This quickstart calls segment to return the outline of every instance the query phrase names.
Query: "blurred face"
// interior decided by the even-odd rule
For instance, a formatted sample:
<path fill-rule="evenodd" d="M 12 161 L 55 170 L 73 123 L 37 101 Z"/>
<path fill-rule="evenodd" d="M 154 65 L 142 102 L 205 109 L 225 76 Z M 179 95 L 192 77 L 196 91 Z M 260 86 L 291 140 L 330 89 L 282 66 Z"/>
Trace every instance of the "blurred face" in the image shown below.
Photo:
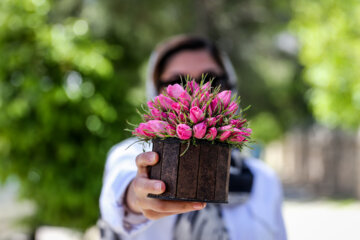
<path fill-rule="evenodd" d="M 223 70 L 206 50 L 185 50 L 176 54 L 169 59 L 163 72 L 160 77 L 160 82 L 163 83 L 161 88 L 160 93 L 166 86 L 166 84 L 173 84 L 175 79 L 179 79 L 179 74 L 184 76 L 189 75 L 193 78 L 197 79 L 201 79 L 201 75 L 204 73 L 212 73 L 211 75 L 223 76 L 224 74 Z"/>

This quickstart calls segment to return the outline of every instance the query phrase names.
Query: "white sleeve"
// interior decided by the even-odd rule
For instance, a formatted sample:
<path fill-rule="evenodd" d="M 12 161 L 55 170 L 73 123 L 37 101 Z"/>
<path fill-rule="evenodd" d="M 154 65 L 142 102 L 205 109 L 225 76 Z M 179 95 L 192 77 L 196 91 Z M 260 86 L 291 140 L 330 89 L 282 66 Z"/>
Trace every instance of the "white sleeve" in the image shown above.
<path fill-rule="evenodd" d="M 130 147 L 129 146 L 137 140 L 132 138 L 124 141 L 113 147 L 108 154 L 105 166 L 102 189 L 100 199 L 100 209 L 102 218 L 116 233 L 128 236 L 133 236 L 151 222 L 141 215 L 139 216 L 134 216 L 134 214 L 128 214 L 125 207 L 124 208 L 123 200 L 127 187 L 132 180 L 136 175 L 137 170 L 135 160 L 136 156 L 142 152 L 144 147 L 144 151 L 150 151 L 150 146 L 143 145 L 138 143 L 134 144 Z"/>

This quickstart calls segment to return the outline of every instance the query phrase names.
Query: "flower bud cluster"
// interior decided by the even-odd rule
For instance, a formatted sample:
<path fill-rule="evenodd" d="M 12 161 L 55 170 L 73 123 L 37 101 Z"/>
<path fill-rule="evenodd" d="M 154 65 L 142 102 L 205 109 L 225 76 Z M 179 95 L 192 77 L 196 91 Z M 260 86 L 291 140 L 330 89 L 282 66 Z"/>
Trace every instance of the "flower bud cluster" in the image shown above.
<path fill-rule="evenodd" d="M 143 116 L 144 122 L 139 124 L 132 134 L 144 140 L 148 140 L 156 137 L 163 138 L 174 137 L 182 140 L 197 139 L 205 139 L 211 141 L 225 142 L 230 144 L 239 145 L 249 140 L 252 129 L 248 128 L 246 119 L 241 118 L 239 112 L 239 98 L 232 97 L 231 91 L 227 90 L 219 92 L 219 88 L 211 88 L 211 82 L 198 84 L 195 80 L 188 80 L 184 87 L 178 84 L 169 85 L 164 92 L 148 102 L 146 112 Z"/>

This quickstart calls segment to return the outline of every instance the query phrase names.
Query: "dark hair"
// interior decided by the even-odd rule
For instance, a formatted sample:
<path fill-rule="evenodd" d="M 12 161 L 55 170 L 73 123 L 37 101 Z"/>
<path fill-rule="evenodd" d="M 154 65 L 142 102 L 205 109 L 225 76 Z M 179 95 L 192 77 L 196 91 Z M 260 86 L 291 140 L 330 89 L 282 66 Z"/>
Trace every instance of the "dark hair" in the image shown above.
<path fill-rule="evenodd" d="M 222 69 L 225 75 L 226 73 L 225 68 L 221 58 L 220 52 L 216 45 L 211 41 L 207 39 L 202 37 L 192 36 L 187 36 L 175 42 L 175 43 L 171 42 L 163 47 L 161 55 L 158 60 L 154 70 L 153 80 L 154 78 L 156 88 L 159 89 L 159 79 L 165 68 L 167 63 L 171 57 L 182 51 L 187 50 L 204 50 L 208 51 L 215 61 Z"/>

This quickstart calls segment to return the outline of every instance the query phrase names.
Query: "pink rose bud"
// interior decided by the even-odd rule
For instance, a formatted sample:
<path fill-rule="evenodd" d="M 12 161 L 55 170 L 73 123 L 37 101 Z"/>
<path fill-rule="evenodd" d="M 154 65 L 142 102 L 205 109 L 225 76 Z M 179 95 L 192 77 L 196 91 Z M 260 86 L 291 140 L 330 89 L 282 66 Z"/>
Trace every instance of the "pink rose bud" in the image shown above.
<path fill-rule="evenodd" d="M 177 84 L 173 84 L 175 85 L 169 85 L 166 90 L 167 90 L 167 94 L 171 97 L 178 99 L 182 93 L 186 92 L 181 85 Z"/>
<path fill-rule="evenodd" d="M 168 114 L 168 118 L 172 120 L 176 120 L 177 117 L 174 113 L 170 112 Z"/>
<path fill-rule="evenodd" d="M 194 80 L 187 82 L 187 86 L 190 90 L 192 94 L 193 93 L 196 91 L 197 88 L 198 90 L 199 86 L 196 82 L 197 81 Z"/>
<path fill-rule="evenodd" d="M 199 99 L 198 98 L 194 98 L 191 104 L 191 108 L 194 107 L 199 107 L 200 105 Z"/>
<path fill-rule="evenodd" d="M 220 141 L 224 141 L 230 137 L 233 131 L 233 126 L 231 125 L 225 125 L 227 126 L 223 126 L 218 129 L 220 133 L 221 133 L 219 137 Z"/>
<path fill-rule="evenodd" d="M 172 113 L 173 112 L 168 112 L 168 122 L 174 125 L 176 125 L 177 121 L 177 117 L 176 114 Z"/>
<path fill-rule="evenodd" d="M 225 131 L 221 133 L 219 137 L 220 142 L 221 141 L 224 141 L 230 137 L 231 133 L 231 131 Z"/>
<path fill-rule="evenodd" d="M 216 114 L 220 109 L 221 103 L 218 98 L 214 98 L 211 102 L 210 105 L 210 109 L 212 110 L 210 110 L 212 114 Z"/>
<path fill-rule="evenodd" d="M 151 109 L 155 108 L 155 105 L 153 101 L 151 100 L 147 102 L 147 104 L 150 110 Z"/>
<path fill-rule="evenodd" d="M 209 93 L 207 92 L 205 92 L 201 95 L 200 100 L 200 104 L 205 104 L 209 99 Z"/>
<path fill-rule="evenodd" d="M 190 110 L 190 120 L 194 123 L 196 123 L 202 121 L 204 118 L 205 117 L 203 111 L 198 107 L 192 107 Z"/>
<path fill-rule="evenodd" d="M 217 119 L 214 117 L 210 117 L 212 118 L 209 118 L 205 121 L 207 121 L 207 125 L 210 127 L 217 125 L 216 124 Z"/>
<path fill-rule="evenodd" d="M 230 115 L 231 116 L 235 114 L 238 109 L 238 106 L 236 102 L 231 102 L 227 109 L 226 110 L 226 115 Z"/>
<path fill-rule="evenodd" d="M 231 98 L 231 92 L 230 90 L 226 90 L 221 92 L 217 95 L 218 100 L 219 98 L 222 103 L 225 109 L 226 107 L 227 109 L 228 104 L 229 105 Z"/>
<path fill-rule="evenodd" d="M 201 110 L 205 113 L 206 113 L 207 107 L 207 105 L 205 103 L 201 108 Z"/>
<path fill-rule="evenodd" d="M 184 92 L 180 94 L 179 99 L 179 100 L 184 106 L 189 107 L 191 101 L 191 97 L 185 90 Z"/>
<path fill-rule="evenodd" d="M 218 115 L 216 116 L 217 122 L 217 124 L 221 125 L 223 122 L 223 115 Z"/>
<path fill-rule="evenodd" d="M 179 138 L 183 140 L 185 140 L 190 139 L 192 135 L 192 131 L 191 127 L 187 126 L 189 125 L 183 124 L 179 124 L 176 129 L 176 132 Z"/>
<path fill-rule="evenodd" d="M 167 113 L 163 112 L 161 113 L 161 117 L 165 119 L 165 121 L 168 117 Z"/>
<path fill-rule="evenodd" d="M 205 136 L 205 139 L 209 140 L 213 140 L 215 139 L 217 135 L 217 131 L 215 127 L 211 127 L 210 130 L 209 128 Z"/>
<path fill-rule="evenodd" d="M 150 131 L 149 127 L 147 123 L 140 123 L 138 127 L 138 128 L 135 129 L 135 135 L 145 137 L 155 137 L 155 134 L 151 133 L 151 129 Z"/>
<path fill-rule="evenodd" d="M 241 128 L 246 121 L 246 119 L 232 119 L 231 121 L 230 119 L 230 124 L 234 125 L 236 128 Z"/>
<path fill-rule="evenodd" d="M 206 82 L 201 88 L 202 91 L 205 92 L 209 92 L 211 89 L 211 83 L 210 82 Z"/>
<path fill-rule="evenodd" d="M 172 105 L 173 104 L 175 103 L 172 99 L 168 97 L 161 94 L 157 97 L 159 97 L 160 104 L 162 108 L 167 110 L 170 109 L 171 109 Z"/>
<path fill-rule="evenodd" d="M 236 143 L 239 143 L 247 141 L 246 138 L 240 135 L 232 137 L 231 136 L 228 140 L 228 141 Z"/>
<path fill-rule="evenodd" d="M 205 136 L 207 127 L 205 123 L 206 122 L 202 122 L 200 123 L 199 123 L 194 126 L 193 127 L 194 137 L 200 139 L 201 139 Z"/>
<path fill-rule="evenodd" d="M 250 136 L 252 132 L 252 129 L 248 128 L 242 128 L 240 131 L 241 134 L 245 136 Z"/>
<path fill-rule="evenodd" d="M 153 118 L 153 119 L 160 120 L 161 120 L 161 113 L 163 113 L 159 110 L 155 108 L 151 110 L 150 113 Z"/>
<path fill-rule="evenodd" d="M 166 128 L 166 132 L 167 132 L 169 136 L 174 137 L 176 134 L 176 127 L 172 125 L 167 125 Z"/>
<path fill-rule="evenodd" d="M 166 130 L 166 126 L 169 125 L 167 122 L 158 120 L 151 120 L 147 122 L 148 127 L 151 131 L 151 132 L 157 136 L 161 137 L 165 137 Z"/>
<path fill-rule="evenodd" d="M 146 122 L 153 119 L 150 115 L 144 114 L 143 117 Z"/>
<path fill-rule="evenodd" d="M 180 103 L 175 102 L 175 103 L 172 104 L 171 109 L 173 110 L 178 114 L 180 114 L 181 110 L 181 106 Z"/>
<path fill-rule="evenodd" d="M 186 114 L 181 112 L 179 115 L 179 121 L 183 123 L 187 123 L 187 121 Z"/>

